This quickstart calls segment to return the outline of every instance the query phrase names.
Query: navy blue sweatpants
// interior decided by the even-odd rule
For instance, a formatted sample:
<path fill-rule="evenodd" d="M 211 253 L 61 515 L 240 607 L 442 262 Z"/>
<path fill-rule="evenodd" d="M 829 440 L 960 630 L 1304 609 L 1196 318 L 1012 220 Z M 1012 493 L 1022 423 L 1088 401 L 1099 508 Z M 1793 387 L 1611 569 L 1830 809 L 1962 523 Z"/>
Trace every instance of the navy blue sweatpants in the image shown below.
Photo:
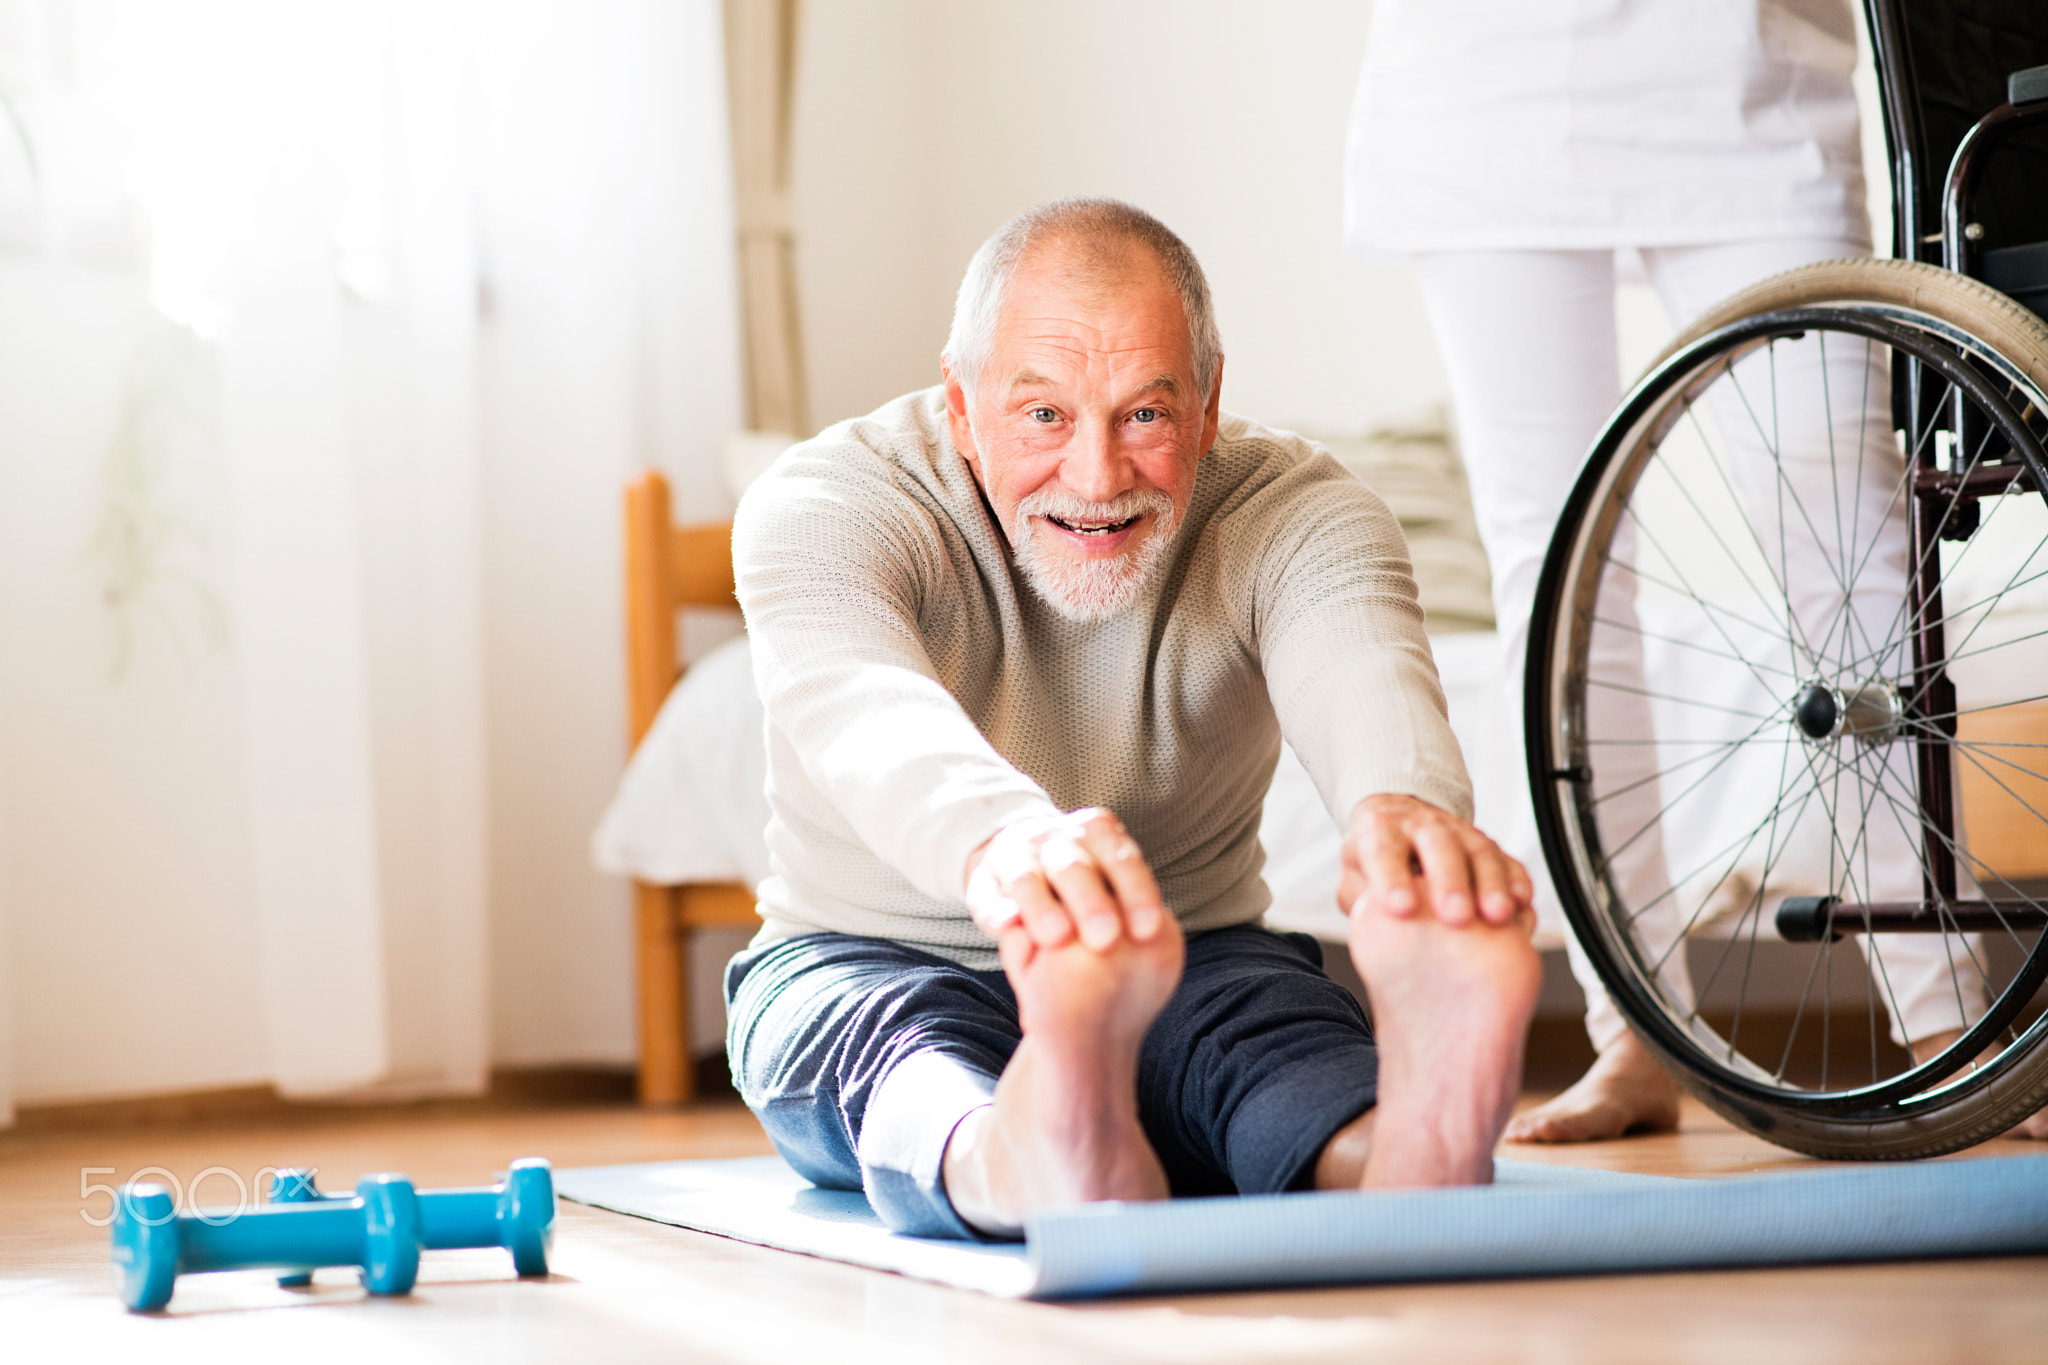
<path fill-rule="evenodd" d="M 785 1159 L 811 1182 L 827 1188 L 863 1189 L 882 1220 L 894 1230 L 921 1236 L 973 1237 L 946 1197 L 941 1170 L 946 1143 L 961 1120 L 992 1098 L 995 1081 L 1021 1038 L 1016 1000 L 1002 971 L 974 972 L 930 953 L 888 940 L 813 933 L 744 951 L 727 969 L 728 1052 L 736 1084 Z M 1328 1138 L 1375 1102 L 1376 1054 L 1368 1021 L 1353 995 L 1322 972 L 1320 945 L 1310 936 L 1245 926 L 1190 937 L 1182 981 L 1143 1042 L 1138 1079 L 1139 1115 L 1176 1195 L 1277 1192 L 1305 1187 Z"/>

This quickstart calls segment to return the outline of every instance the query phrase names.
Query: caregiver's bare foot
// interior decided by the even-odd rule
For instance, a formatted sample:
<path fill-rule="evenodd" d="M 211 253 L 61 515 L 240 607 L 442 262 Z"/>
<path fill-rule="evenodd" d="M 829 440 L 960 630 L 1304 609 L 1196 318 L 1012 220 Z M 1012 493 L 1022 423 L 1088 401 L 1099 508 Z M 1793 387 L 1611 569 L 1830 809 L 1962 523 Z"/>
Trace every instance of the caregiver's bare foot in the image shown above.
<path fill-rule="evenodd" d="M 1961 1037 L 1963 1030 L 1942 1031 L 1910 1043 L 1910 1051 L 1916 1063 L 1926 1061 L 1952 1045 Z M 2007 1131 L 2004 1136 L 2048 1142 L 2048 1109 L 2037 1112 Z"/>
<path fill-rule="evenodd" d="M 1005 969 L 1017 994 L 1024 1038 L 998 1082 L 994 1104 L 968 1117 L 948 1145 L 944 1168 L 949 1200 L 963 1219 L 984 1233 L 1014 1234 L 1031 1212 L 1099 1200 L 1166 1199 L 1168 1182 L 1139 1122 L 1136 1099 L 1137 1061 L 1142 1038 L 1178 983 L 1184 952 L 1182 936 L 1170 921 L 1166 930 L 1142 945 L 1125 938 L 1100 953 L 1073 939 L 1056 948 L 1035 947 L 1021 929 L 1006 933 L 1001 940 Z"/>
<path fill-rule="evenodd" d="M 1511 1142 L 1562 1143 L 1614 1139 L 1632 1133 L 1677 1131 L 1679 1119 L 1679 1092 L 1676 1084 L 1634 1035 L 1625 1032 L 1600 1053 L 1586 1073 L 1562 1094 L 1511 1119 L 1504 1136 Z"/>
<path fill-rule="evenodd" d="M 1541 982 L 1540 960 L 1530 941 L 1532 918 L 1526 914 L 1499 926 L 1480 919 L 1452 926 L 1424 913 L 1400 918 L 1364 902 L 1351 915 L 1351 955 L 1371 998 L 1379 1064 L 1378 1099 L 1362 1181 L 1366 1187 L 1470 1185 L 1491 1182 L 1493 1152 L 1519 1091 L 1523 1045 Z"/>

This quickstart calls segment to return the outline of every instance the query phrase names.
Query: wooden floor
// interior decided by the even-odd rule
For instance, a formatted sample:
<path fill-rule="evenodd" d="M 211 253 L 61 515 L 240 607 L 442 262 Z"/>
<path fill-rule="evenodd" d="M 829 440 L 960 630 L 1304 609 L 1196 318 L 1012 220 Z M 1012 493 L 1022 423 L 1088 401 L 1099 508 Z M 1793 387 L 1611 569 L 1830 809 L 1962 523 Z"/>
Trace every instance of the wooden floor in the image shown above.
<path fill-rule="evenodd" d="M 1521 1361 L 1852 1362 L 2041 1361 L 2048 1358 L 2048 1257 L 1182 1297 L 1078 1306 L 1011 1303 L 563 1204 L 551 1278 L 517 1282 L 504 1252 L 429 1252 L 417 1291 L 407 1299 L 367 1300 L 347 1272 L 326 1271 L 309 1291 L 284 1291 L 258 1272 L 199 1276 L 181 1281 L 168 1314 L 132 1317 L 113 1298 L 105 1232 L 80 1216 L 105 1213 L 106 1195 L 80 1200 L 82 1183 L 114 1183 L 156 1165 L 187 1184 L 209 1167 L 251 1178 L 265 1165 L 317 1165 L 327 1189 L 347 1188 L 362 1171 L 401 1170 L 424 1186 L 480 1183 L 515 1156 L 547 1155 L 559 1166 L 760 1153 L 769 1148 L 749 1114 L 729 1101 L 664 1115 L 618 1106 L 349 1114 L 117 1130 L 0 1134 L 0 1360 L 13 1361 L 342 1360 L 389 1365 L 418 1361 L 808 1361 L 827 1365 L 1042 1361 Z M 1709 1176 L 1806 1165 L 1693 1109 L 1679 1135 L 1567 1149 L 1504 1148 L 1510 1155 L 1673 1175 Z M 202 1204 L 232 1203 L 235 1180 L 217 1170 L 201 1185 Z M 2037 1153 L 2039 1146 L 2008 1141 L 1978 1152 Z"/>

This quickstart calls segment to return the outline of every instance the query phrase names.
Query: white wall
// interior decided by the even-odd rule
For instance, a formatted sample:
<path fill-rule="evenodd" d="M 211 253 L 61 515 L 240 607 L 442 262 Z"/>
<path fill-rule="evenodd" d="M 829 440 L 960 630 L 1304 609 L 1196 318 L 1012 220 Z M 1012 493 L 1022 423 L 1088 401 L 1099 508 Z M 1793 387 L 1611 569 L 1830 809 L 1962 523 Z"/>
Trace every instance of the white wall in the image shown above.
<path fill-rule="evenodd" d="M 1216 294 L 1226 353 L 1224 405 L 1266 421 L 1331 431 L 1358 430 L 1440 400 L 1446 391 L 1417 295 L 1403 266 L 1351 261 L 1339 245 L 1343 127 L 1364 48 L 1370 5 L 1353 0 L 1250 4 L 1235 0 L 1047 0 L 1029 5 L 918 0 L 812 0 L 804 6 L 794 153 L 800 272 L 814 423 L 822 426 L 934 381 L 957 280 L 975 246 L 1013 212 L 1044 199 L 1085 192 L 1126 198 L 1159 215 L 1202 258 Z"/>

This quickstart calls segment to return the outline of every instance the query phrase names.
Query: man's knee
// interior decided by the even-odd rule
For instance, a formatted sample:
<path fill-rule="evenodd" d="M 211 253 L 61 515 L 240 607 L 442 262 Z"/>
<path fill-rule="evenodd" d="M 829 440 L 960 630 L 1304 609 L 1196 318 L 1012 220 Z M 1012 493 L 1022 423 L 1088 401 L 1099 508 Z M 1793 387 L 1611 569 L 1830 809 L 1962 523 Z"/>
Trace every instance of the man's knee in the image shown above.
<path fill-rule="evenodd" d="M 1013 1002 L 985 977 L 901 944 L 820 934 L 754 949 L 736 958 L 727 976 L 729 1054 L 736 1085 L 779 1151 L 803 1177 L 822 1187 L 865 1190 L 879 1217 L 893 1230 L 921 1235 L 971 1236 L 945 1199 L 941 1169 L 946 1142 L 964 1115 L 990 1102 L 995 1082 L 1020 1036 Z"/>

